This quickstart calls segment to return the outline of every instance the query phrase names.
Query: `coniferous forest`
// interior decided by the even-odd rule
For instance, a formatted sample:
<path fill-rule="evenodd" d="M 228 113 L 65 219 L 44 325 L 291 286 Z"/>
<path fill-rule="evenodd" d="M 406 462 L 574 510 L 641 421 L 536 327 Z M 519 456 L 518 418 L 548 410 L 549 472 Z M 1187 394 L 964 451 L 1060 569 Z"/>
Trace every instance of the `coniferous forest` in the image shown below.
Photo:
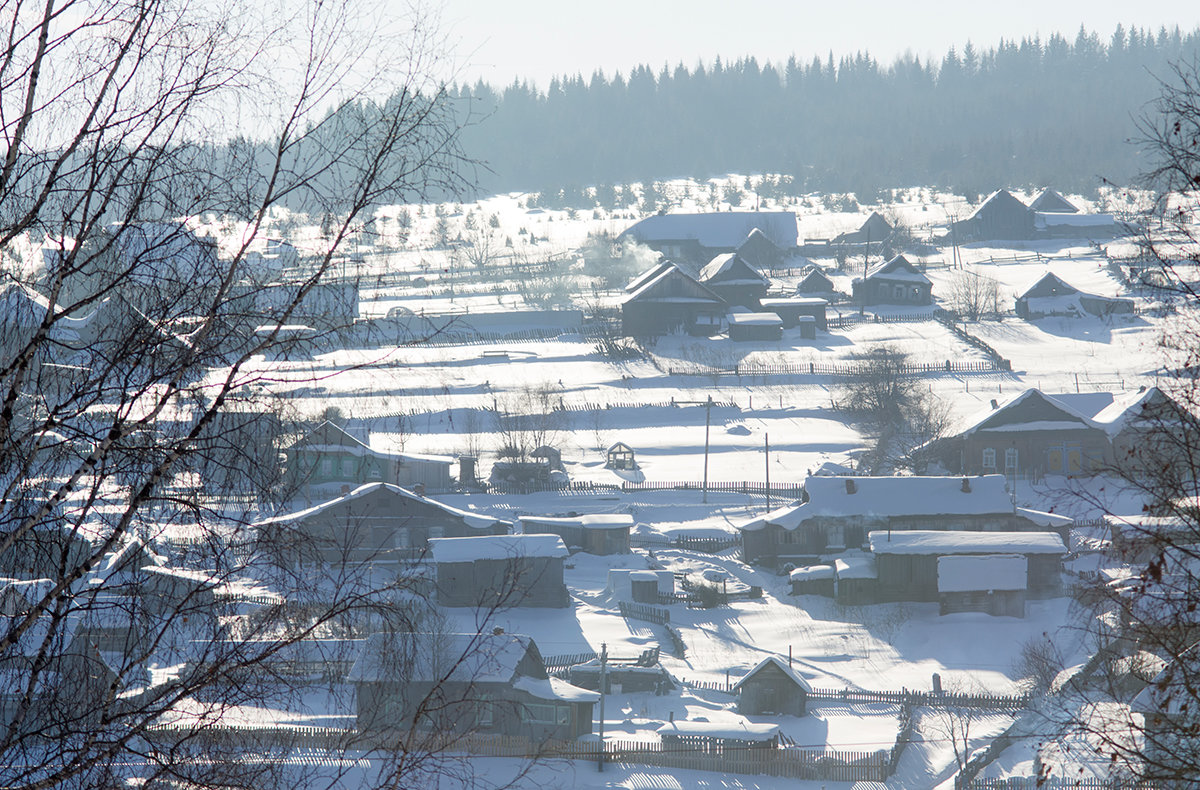
<path fill-rule="evenodd" d="M 569 200 L 581 187 L 652 181 L 687 176 L 704 178 L 729 173 L 774 173 L 790 176 L 794 190 L 851 191 L 868 199 L 882 189 L 922 184 L 950 189 L 972 199 L 999 186 L 1048 186 L 1087 194 L 1105 181 L 1128 186 L 1148 167 L 1137 147 L 1139 119 L 1148 116 L 1162 81 L 1171 82 L 1172 64 L 1200 58 L 1200 30 L 1118 28 L 1106 36 L 1081 28 L 1073 39 L 1056 33 L 1045 40 L 1034 37 L 978 49 L 969 42 L 933 63 L 908 54 L 885 66 L 867 53 L 841 57 L 790 58 L 785 64 L 761 64 L 753 57 L 688 66 L 636 67 L 631 73 L 555 78 L 544 91 L 519 81 L 500 90 L 482 83 L 453 89 L 472 118 L 462 138 L 468 156 L 485 164 L 477 179 L 481 193 L 531 189 Z"/>

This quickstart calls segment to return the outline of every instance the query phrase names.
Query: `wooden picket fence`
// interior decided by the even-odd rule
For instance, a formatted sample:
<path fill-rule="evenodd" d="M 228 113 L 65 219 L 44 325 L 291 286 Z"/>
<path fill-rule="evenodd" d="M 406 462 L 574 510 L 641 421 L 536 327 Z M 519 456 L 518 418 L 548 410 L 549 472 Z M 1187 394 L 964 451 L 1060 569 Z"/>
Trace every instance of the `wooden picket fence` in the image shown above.
<path fill-rule="evenodd" d="M 853 377 L 869 373 L 871 367 L 852 363 L 809 362 L 793 364 L 774 364 L 740 363 L 730 368 L 718 368 L 695 364 L 686 366 L 667 366 L 666 373 L 673 376 L 733 376 L 737 377 L 768 376 L 802 376 Z M 924 363 L 911 363 L 904 366 L 899 374 L 906 376 L 917 376 L 944 373 L 992 373 L 1009 369 L 989 359 L 975 361 L 953 360 Z"/>
<path fill-rule="evenodd" d="M 620 612 L 623 617 L 637 619 L 658 624 L 668 624 L 670 620 L 670 614 L 669 610 L 642 604 L 620 601 L 618 603 Z"/>
<path fill-rule="evenodd" d="M 1152 782 L 1129 779 L 1094 777 L 1052 777 L 1028 776 L 1024 777 L 990 778 L 975 778 L 961 785 L 960 790 L 1155 790 L 1168 786 Z"/>
<path fill-rule="evenodd" d="M 939 693 L 910 690 L 892 691 L 883 691 L 813 688 L 808 695 L 810 704 L 819 705 L 823 702 L 852 703 L 883 703 L 911 707 L 966 708 L 1016 713 L 1026 709 L 1031 705 L 1032 699 L 1031 695 L 999 695 L 984 693 Z M 692 688 L 733 694 L 735 684 L 730 682 L 680 680 L 682 685 Z"/>

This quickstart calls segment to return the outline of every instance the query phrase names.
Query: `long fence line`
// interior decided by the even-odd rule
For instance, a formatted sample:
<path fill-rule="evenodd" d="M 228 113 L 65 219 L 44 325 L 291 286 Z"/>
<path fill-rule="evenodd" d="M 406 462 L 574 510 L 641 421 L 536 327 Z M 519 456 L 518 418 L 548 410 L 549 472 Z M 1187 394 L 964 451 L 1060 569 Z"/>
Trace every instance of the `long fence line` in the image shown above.
<path fill-rule="evenodd" d="M 869 365 L 849 363 L 810 362 L 795 364 L 773 364 L 739 363 L 727 369 L 696 364 L 679 366 L 667 365 L 665 372 L 669 375 L 714 376 L 770 376 L 775 375 L 802 376 L 857 377 L 870 374 L 873 368 Z M 907 363 L 900 371 L 900 375 L 915 376 L 939 373 L 992 373 L 1011 369 L 990 359 L 985 361 L 946 360 L 942 362 L 918 363 Z"/>
<path fill-rule="evenodd" d="M 852 703 L 883 703 L 912 707 L 965 708 L 1012 712 L 1019 712 L 1028 708 L 1032 702 L 1031 695 L 999 695 L 984 693 L 925 692 L 912 690 L 892 691 L 881 691 L 814 688 L 808 692 L 808 698 L 813 705 L 825 702 Z M 735 683 L 682 680 L 682 684 L 691 688 L 734 694 Z"/>
<path fill-rule="evenodd" d="M 1165 785 L 1143 780 L 1096 777 L 1013 776 L 1005 778 L 975 778 L 961 785 L 961 790 L 1157 790 Z"/>

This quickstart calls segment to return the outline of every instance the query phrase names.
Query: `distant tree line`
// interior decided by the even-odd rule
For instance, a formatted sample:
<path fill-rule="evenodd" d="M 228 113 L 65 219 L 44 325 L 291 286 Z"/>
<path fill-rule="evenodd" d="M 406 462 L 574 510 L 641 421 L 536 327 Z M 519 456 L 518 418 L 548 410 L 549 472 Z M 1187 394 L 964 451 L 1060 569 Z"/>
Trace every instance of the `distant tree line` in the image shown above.
<path fill-rule="evenodd" d="M 1136 147 L 1128 144 L 1145 104 L 1154 98 L 1172 63 L 1200 58 L 1200 30 L 1118 28 L 1105 39 L 1081 26 L 1073 40 L 1060 34 L 1007 41 L 986 49 L 952 47 L 938 63 L 907 54 L 885 67 L 867 54 L 762 65 L 754 58 L 660 69 L 638 66 L 628 75 L 555 78 L 544 91 L 518 81 L 500 90 L 483 83 L 452 88 L 468 126 L 460 137 L 467 155 L 487 166 L 476 175 L 481 193 L 527 190 L 589 197 L 601 203 L 614 192 L 612 185 L 687 176 L 705 178 L 732 172 L 784 174 L 793 190 L 851 192 L 869 201 L 888 188 L 921 184 L 946 188 L 973 199 L 999 186 L 1048 186 L 1088 194 L 1104 180 L 1126 185 L 1147 168 Z"/>

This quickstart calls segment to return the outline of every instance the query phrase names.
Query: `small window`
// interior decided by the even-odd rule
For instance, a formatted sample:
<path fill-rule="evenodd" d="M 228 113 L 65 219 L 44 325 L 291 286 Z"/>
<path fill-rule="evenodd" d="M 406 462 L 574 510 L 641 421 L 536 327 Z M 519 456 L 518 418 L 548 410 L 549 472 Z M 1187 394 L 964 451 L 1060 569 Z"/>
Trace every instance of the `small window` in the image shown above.
<path fill-rule="evenodd" d="M 522 707 L 521 716 L 523 722 L 528 723 L 565 725 L 570 723 L 570 712 L 569 707 L 549 704 L 527 704 Z"/>
<path fill-rule="evenodd" d="M 982 452 L 982 467 L 986 470 L 990 470 L 994 471 L 996 468 L 996 452 L 994 448 L 984 448 Z"/>
<path fill-rule="evenodd" d="M 328 476 L 333 475 L 333 459 L 325 458 L 321 462 L 321 471 L 323 475 Z"/>
<path fill-rule="evenodd" d="M 352 477 L 354 474 L 354 463 L 353 459 L 343 459 L 342 464 L 342 475 L 345 477 Z"/>
<path fill-rule="evenodd" d="M 431 526 L 429 529 L 429 539 L 435 539 L 444 537 L 445 530 L 443 526 Z"/>
<path fill-rule="evenodd" d="M 1006 472 L 1016 472 L 1018 465 L 1018 450 L 1015 448 L 1007 448 L 1005 452 L 1005 468 Z"/>

